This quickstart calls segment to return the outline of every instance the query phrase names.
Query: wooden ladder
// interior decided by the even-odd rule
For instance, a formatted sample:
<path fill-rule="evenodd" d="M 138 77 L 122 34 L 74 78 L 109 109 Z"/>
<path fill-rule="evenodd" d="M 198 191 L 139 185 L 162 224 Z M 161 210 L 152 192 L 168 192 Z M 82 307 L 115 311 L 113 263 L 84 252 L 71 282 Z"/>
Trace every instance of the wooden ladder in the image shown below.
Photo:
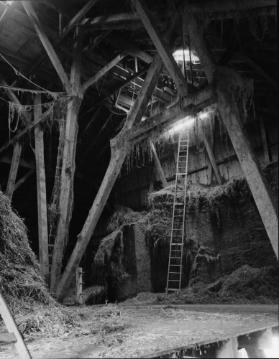
<path fill-rule="evenodd" d="M 178 291 L 181 289 L 182 265 L 185 230 L 185 218 L 186 204 L 187 182 L 188 168 L 189 146 L 189 132 L 180 134 L 178 144 L 178 151 L 176 168 L 175 189 L 175 193 L 173 201 L 173 205 L 172 222 L 168 265 L 167 280 L 166 293 Z"/>
<path fill-rule="evenodd" d="M 0 294 L 0 314 L 7 329 L 9 333 L 0 334 L 0 346 L 5 345 L 9 345 L 11 344 L 15 346 L 18 353 L 18 357 L 21 359 L 32 359 L 32 358 L 25 344 L 21 334 L 18 329 L 14 319 L 10 311 L 6 302 L 1 293 Z"/>

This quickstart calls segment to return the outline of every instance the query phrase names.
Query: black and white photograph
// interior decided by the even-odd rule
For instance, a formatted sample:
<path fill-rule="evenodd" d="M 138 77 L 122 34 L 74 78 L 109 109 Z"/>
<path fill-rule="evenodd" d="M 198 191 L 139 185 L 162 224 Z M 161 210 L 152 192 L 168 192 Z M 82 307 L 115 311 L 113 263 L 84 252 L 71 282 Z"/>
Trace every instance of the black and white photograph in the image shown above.
<path fill-rule="evenodd" d="M 0 0 L 0 359 L 174 358 L 279 358 L 278 180 L 278 126 L 279 122 L 278 75 L 277 0 Z"/>

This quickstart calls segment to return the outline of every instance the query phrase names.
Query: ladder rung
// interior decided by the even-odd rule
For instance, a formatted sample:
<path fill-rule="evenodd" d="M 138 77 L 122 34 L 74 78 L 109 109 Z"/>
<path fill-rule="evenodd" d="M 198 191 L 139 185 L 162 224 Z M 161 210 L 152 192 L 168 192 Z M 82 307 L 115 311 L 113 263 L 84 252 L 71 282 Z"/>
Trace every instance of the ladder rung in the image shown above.
<path fill-rule="evenodd" d="M 180 282 L 180 280 L 176 279 L 178 280 L 171 279 L 168 279 L 169 282 Z"/>
<path fill-rule="evenodd" d="M 181 275 L 180 274 L 180 272 L 169 272 L 169 274 Z"/>
<path fill-rule="evenodd" d="M 176 291 L 180 290 L 180 288 L 168 288 L 167 291 Z"/>
<path fill-rule="evenodd" d="M 170 266 L 181 267 L 183 265 L 171 264 L 170 265 Z"/>

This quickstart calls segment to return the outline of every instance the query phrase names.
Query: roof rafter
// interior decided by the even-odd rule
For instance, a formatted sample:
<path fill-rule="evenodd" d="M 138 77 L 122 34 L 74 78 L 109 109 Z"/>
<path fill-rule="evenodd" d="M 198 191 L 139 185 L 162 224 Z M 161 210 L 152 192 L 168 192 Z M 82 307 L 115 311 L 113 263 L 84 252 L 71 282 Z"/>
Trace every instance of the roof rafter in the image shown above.
<path fill-rule="evenodd" d="M 69 91 L 71 86 L 70 87 L 70 82 L 68 77 L 55 51 L 44 30 L 43 29 L 42 25 L 31 3 L 27 1 L 23 1 L 22 4 L 29 18 L 35 29 L 37 34 L 41 41 L 48 55 L 50 60 L 54 67 L 66 91 Z"/>

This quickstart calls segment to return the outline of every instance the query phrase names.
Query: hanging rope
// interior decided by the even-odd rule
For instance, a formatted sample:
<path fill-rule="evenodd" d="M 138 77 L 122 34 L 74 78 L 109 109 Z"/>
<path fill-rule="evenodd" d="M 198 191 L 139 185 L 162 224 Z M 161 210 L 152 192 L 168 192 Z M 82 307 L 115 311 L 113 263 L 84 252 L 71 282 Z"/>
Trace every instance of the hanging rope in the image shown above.
<path fill-rule="evenodd" d="M 0 56 L 7 65 L 12 68 L 16 76 L 20 76 L 21 77 L 33 85 L 40 89 L 45 93 L 55 98 L 57 97 L 59 93 L 51 91 L 45 88 L 34 82 L 28 78 L 12 65 L 2 53 L 0 51 Z M 23 90 L 27 91 L 26 89 Z M 33 90 L 28 90 L 31 91 Z M 33 91 L 35 91 L 34 89 Z"/>

